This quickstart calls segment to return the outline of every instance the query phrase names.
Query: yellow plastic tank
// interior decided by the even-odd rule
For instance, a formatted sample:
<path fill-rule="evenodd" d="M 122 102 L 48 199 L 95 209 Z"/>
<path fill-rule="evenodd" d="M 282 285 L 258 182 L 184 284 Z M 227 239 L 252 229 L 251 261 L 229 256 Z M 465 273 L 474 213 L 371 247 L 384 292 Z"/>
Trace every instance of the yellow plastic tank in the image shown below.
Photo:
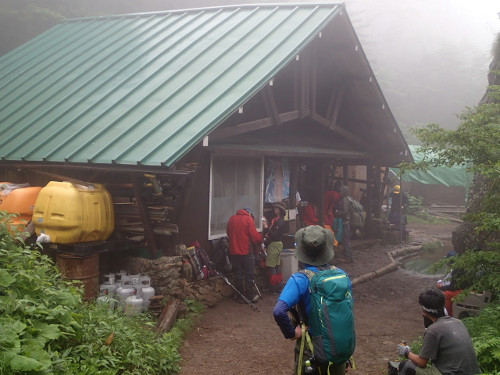
<path fill-rule="evenodd" d="M 107 240 L 114 228 L 114 216 L 112 200 L 110 194 L 102 185 L 96 184 L 85 186 L 72 183 L 51 181 L 41 190 L 36 201 L 33 213 L 33 221 L 37 235 L 44 233 L 50 237 L 50 242 L 64 244 Z"/>
<path fill-rule="evenodd" d="M 10 214 L 15 214 L 18 216 L 10 218 L 9 222 L 12 226 L 16 227 L 20 225 L 26 225 L 32 218 L 33 209 L 38 195 L 42 187 L 17 187 L 18 185 L 7 182 L 0 182 L 0 211 L 5 211 Z"/>

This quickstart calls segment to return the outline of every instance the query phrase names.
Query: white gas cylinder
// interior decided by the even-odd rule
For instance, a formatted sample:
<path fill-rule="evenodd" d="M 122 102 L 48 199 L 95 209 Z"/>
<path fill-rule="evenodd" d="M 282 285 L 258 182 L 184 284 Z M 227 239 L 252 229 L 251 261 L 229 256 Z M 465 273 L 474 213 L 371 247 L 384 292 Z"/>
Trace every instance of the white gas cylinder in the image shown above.
<path fill-rule="evenodd" d="M 107 305 L 110 310 L 113 310 L 114 308 L 115 302 L 116 300 L 108 295 L 109 294 L 104 294 L 99 296 L 98 296 L 96 300 L 98 304 L 102 304 Z"/>
<path fill-rule="evenodd" d="M 123 276 L 122 279 L 122 285 L 116 289 L 116 296 L 119 304 L 122 308 L 125 304 L 125 302 L 128 297 L 134 295 L 135 291 L 134 287 L 132 285 L 132 281 L 129 276 Z"/>
<path fill-rule="evenodd" d="M 115 282 L 105 281 L 104 283 L 100 284 L 99 294 L 102 296 L 103 295 L 109 295 L 110 298 L 114 298 L 116 292 L 117 286 L 113 283 Z"/>
<path fill-rule="evenodd" d="M 142 297 L 134 294 L 134 295 L 129 296 L 126 298 L 125 305 L 125 313 L 126 313 L 130 315 L 136 315 L 140 314 L 143 310 L 144 301 Z"/>
<path fill-rule="evenodd" d="M 115 275 L 114 273 L 110 273 L 108 274 L 104 274 L 103 278 L 103 282 L 106 283 L 110 283 L 114 284 L 115 282 Z"/>
<path fill-rule="evenodd" d="M 136 290 L 137 292 L 140 288 L 140 274 L 135 274 L 133 275 L 128 275 L 128 276 L 131 280 L 132 285 Z"/>
<path fill-rule="evenodd" d="M 150 277 L 148 276 L 141 276 L 140 279 L 141 292 L 144 303 L 144 309 L 145 311 L 148 307 L 149 309 L 150 301 L 150 297 L 152 297 L 155 295 L 155 291 L 153 287 L 150 286 Z"/>
<path fill-rule="evenodd" d="M 123 270 L 122 270 L 119 272 L 115 273 L 115 285 L 117 285 L 117 288 L 121 286 L 121 281 L 123 276 L 127 276 L 127 272 Z"/>

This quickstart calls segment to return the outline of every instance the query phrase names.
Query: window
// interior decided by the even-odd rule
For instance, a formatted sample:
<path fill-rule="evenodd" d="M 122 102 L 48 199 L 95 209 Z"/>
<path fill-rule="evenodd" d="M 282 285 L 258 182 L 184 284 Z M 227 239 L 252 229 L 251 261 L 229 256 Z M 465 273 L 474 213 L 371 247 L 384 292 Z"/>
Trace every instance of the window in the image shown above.
<path fill-rule="evenodd" d="M 226 235 L 226 226 L 230 216 L 234 215 L 238 209 L 249 207 L 252 209 L 257 227 L 260 228 L 261 224 L 260 218 L 262 214 L 263 190 L 263 160 L 260 158 L 251 158 L 217 155 L 212 155 L 211 165 L 210 186 L 210 209 L 209 232 L 209 239 L 214 239 Z"/>

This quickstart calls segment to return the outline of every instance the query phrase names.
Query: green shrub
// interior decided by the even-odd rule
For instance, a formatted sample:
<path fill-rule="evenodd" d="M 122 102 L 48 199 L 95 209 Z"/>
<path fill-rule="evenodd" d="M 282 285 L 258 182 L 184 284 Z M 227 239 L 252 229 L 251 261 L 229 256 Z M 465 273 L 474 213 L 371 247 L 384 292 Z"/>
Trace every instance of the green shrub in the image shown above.
<path fill-rule="evenodd" d="M 178 350 L 185 332 L 191 329 L 194 317 L 200 313 L 202 304 L 187 300 L 188 312 L 186 318 L 177 320 L 170 332 L 156 338 L 154 319 L 147 314 L 132 316 L 108 309 L 106 305 L 81 302 L 82 290 L 71 283 L 63 280 L 57 268 L 49 258 L 37 251 L 20 245 L 0 223 L 0 375 L 11 375 L 24 373 L 35 374 L 160 374 L 164 375 L 175 374 L 179 371 L 179 357 Z"/>
<path fill-rule="evenodd" d="M 482 372 L 486 374 L 497 374 L 500 370 L 500 304 L 496 303 L 484 309 L 483 309 L 478 317 L 474 317 L 462 319 L 469 332 L 473 342 L 479 364 Z"/>
<path fill-rule="evenodd" d="M 38 252 L 18 245 L 4 226 L 0 224 L 0 284 L 0 373 L 11 374 L 16 372 L 37 371 L 48 370 L 52 365 L 53 353 L 64 349 L 68 341 L 76 337 L 81 328 L 78 316 L 73 311 L 81 302 L 81 295 L 78 288 L 62 280 L 57 269 L 47 257 L 42 255 Z"/>

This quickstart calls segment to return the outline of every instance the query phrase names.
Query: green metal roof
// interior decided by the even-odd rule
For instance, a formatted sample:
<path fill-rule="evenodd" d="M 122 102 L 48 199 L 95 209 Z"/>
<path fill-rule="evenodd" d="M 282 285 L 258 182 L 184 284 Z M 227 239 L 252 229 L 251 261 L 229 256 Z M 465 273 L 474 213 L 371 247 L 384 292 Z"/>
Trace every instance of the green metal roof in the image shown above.
<path fill-rule="evenodd" d="M 335 17 L 344 5 L 330 4 L 290 4 L 234 6 L 67 20 L 0 58 L 0 157 L 6 161 L 92 163 L 160 166 L 173 164 L 261 88 L 300 51 Z"/>

